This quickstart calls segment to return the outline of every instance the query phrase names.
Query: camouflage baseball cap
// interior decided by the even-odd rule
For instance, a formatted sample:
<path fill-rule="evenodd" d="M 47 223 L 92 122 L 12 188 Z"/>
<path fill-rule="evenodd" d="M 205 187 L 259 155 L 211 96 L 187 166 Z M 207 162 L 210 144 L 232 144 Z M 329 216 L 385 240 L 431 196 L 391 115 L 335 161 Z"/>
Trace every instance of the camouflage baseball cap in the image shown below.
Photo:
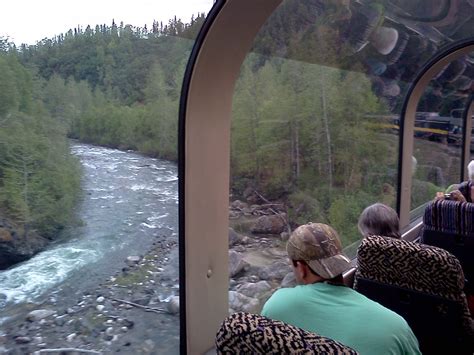
<path fill-rule="evenodd" d="M 287 252 L 291 260 L 302 260 L 306 262 L 314 272 L 325 279 L 331 279 L 341 274 L 350 268 L 350 260 L 343 254 L 340 240 L 335 230 L 331 227 L 325 224 L 317 223 L 308 223 L 297 228 L 290 237 L 287 244 Z"/>

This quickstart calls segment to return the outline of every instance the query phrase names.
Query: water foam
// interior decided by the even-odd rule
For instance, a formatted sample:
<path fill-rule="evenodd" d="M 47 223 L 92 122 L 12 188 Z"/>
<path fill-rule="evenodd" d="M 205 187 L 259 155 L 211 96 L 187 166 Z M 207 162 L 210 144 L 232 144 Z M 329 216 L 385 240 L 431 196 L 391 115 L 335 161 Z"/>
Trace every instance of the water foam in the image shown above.
<path fill-rule="evenodd" d="M 0 283 L 2 287 L 0 290 L 0 295 L 4 295 L 6 303 L 15 302 L 13 303 L 21 302 L 32 301 L 42 294 L 62 281 L 74 270 L 98 258 L 99 251 L 67 245 L 63 246 L 51 249 L 37 255 L 28 261 L 14 268 L 4 271 L 0 275 Z"/>
<path fill-rule="evenodd" d="M 143 223 L 140 224 L 140 225 L 150 229 L 155 229 L 160 227 L 154 224 L 148 224 L 143 222 Z"/>

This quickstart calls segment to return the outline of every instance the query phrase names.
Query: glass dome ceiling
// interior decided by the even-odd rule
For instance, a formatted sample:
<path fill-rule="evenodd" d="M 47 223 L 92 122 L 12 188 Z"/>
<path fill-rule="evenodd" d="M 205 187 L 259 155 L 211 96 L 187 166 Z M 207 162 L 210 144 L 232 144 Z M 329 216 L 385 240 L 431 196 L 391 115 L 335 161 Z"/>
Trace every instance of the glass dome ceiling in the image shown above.
<path fill-rule="evenodd" d="M 474 30 L 474 0 L 463 0 L 411 1 L 407 0 L 389 1 L 336 1 L 318 0 L 304 1 L 288 0 L 283 2 L 263 27 L 255 41 L 253 51 L 266 55 L 282 57 L 321 64 L 347 70 L 363 72 L 369 76 L 372 82 L 374 93 L 386 102 L 386 106 L 391 113 L 399 113 L 401 109 L 401 102 L 407 89 L 423 67 L 449 44 L 469 39 Z M 470 54 L 449 64 L 436 78 L 437 84 L 445 89 L 434 93 L 441 99 L 447 94 L 467 97 L 473 89 L 474 69 L 474 55 Z"/>

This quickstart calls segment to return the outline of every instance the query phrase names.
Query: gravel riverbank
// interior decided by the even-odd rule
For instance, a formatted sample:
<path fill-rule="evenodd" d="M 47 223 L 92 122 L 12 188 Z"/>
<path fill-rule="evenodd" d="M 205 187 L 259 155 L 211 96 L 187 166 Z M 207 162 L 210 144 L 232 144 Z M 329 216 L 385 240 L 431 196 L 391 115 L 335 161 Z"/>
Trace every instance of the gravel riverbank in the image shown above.
<path fill-rule="evenodd" d="M 19 315 L 8 321 L 2 327 L 3 335 L 0 336 L 0 353 L 15 354 L 48 353 L 47 349 L 72 348 L 95 351 L 101 353 L 150 354 L 179 354 L 179 304 L 177 300 L 178 290 L 177 257 L 177 244 L 173 242 L 156 241 L 150 251 L 144 256 L 130 256 L 125 260 L 122 270 L 95 288 L 85 290 L 74 299 L 62 299 L 61 293 L 41 304 L 24 306 L 18 311 Z"/>

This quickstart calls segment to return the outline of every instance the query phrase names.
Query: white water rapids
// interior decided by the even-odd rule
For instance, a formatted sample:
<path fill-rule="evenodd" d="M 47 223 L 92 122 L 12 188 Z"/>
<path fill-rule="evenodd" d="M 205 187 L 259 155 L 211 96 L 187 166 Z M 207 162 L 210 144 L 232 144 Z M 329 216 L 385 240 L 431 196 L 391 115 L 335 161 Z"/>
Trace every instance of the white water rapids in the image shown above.
<path fill-rule="evenodd" d="M 72 151 L 80 160 L 83 167 L 82 186 L 82 197 L 76 212 L 81 224 L 63 230 L 61 240 L 29 260 L 4 271 L 0 271 L 0 311 L 19 303 L 30 302 L 50 296 L 66 283 L 72 292 L 105 275 L 124 260 L 129 255 L 134 255 L 145 252 L 155 237 L 159 234 L 177 240 L 178 212 L 177 169 L 174 163 L 146 157 L 138 154 L 73 142 L 71 146 Z"/>

